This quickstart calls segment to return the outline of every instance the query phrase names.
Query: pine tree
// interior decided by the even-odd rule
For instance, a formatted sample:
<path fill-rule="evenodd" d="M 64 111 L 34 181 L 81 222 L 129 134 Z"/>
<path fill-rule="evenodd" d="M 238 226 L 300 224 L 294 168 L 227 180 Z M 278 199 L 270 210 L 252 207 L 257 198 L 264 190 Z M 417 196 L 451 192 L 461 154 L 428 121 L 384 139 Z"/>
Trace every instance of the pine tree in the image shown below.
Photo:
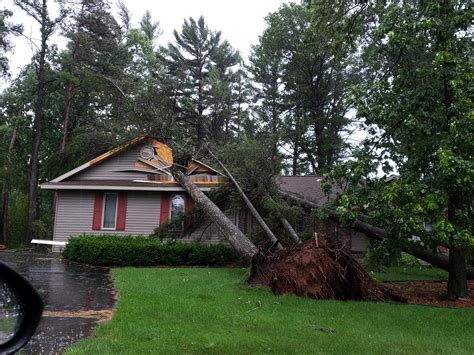
<path fill-rule="evenodd" d="M 210 30 L 206 24 L 204 18 L 200 17 L 197 21 L 192 18 L 185 20 L 180 33 L 174 30 L 175 44 L 169 43 L 167 49 L 163 48 L 163 55 L 167 68 L 175 81 L 177 96 L 177 104 L 179 112 L 177 124 L 181 127 L 183 135 L 190 137 L 193 145 L 198 146 L 207 139 L 214 137 L 218 138 L 224 129 L 223 115 L 228 115 L 228 104 L 217 107 L 216 102 L 211 103 L 213 94 L 228 99 L 230 82 L 234 80 L 232 76 L 233 67 L 238 64 L 240 57 L 227 41 L 221 41 L 221 33 Z"/>

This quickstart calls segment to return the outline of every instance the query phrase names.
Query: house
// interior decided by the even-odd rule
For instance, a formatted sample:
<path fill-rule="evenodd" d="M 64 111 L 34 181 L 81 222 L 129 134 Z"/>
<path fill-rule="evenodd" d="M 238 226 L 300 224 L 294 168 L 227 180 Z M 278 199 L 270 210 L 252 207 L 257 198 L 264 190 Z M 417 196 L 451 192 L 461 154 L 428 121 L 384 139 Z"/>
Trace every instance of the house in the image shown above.
<path fill-rule="evenodd" d="M 289 193 L 306 200 L 314 203 L 319 206 L 324 206 L 342 192 L 342 189 L 337 186 L 332 186 L 332 190 L 329 197 L 325 194 L 321 187 L 322 176 L 279 176 L 276 181 L 279 189 L 285 192 Z M 327 220 L 323 221 L 315 222 L 310 228 L 313 232 L 322 233 L 326 235 L 336 235 L 345 239 L 353 254 L 357 254 L 361 255 L 367 251 L 369 246 L 369 238 L 363 233 L 354 230 L 350 228 L 345 228 L 333 221 Z"/>
<path fill-rule="evenodd" d="M 185 217 L 193 208 L 193 201 L 181 186 L 174 179 L 169 169 L 173 163 L 173 152 L 162 140 L 147 136 L 140 136 L 52 180 L 41 185 L 42 189 L 57 191 L 53 236 L 53 251 L 57 251 L 59 247 L 54 245 L 66 242 L 70 237 L 84 234 L 137 235 L 151 235 L 158 226 L 165 224 L 182 241 L 198 241 L 210 244 L 226 242 L 214 223 L 206 216 L 199 216 L 198 222 L 192 223 Z M 322 206 L 328 201 L 320 186 L 321 176 L 283 176 L 276 179 L 279 188 L 317 203 Z M 187 175 L 201 191 L 207 192 L 223 183 L 224 177 L 221 173 L 203 162 L 191 159 L 185 166 Z M 367 248 L 367 238 L 359 233 L 326 222 L 312 229 L 326 234 L 333 233 L 346 236 L 350 241 L 353 252 L 364 252 Z M 256 226 L 255 220 L 248 209 L 225 209 L 225 213 L 242 232 L 247 233 L 252 231 Z"/>
<path fill-rule="evenodd" d="M 172 151 L 164 142 L 152 137 L 140 136 L 48 182 L 42 184 L 40 188 L 57 191 L 56 209 L 54 224 L 53 241 L 66 242 L 70 237 L 85 234 L 138 235 L 151 235 L 156 227 L 165 223 L 170 223 L 170 228 L 177 232 L 182 232 L 187 228 L 186 223 L 181 216 L 193 208 L 193 201 L 173 178 L 169 170 L 174 161 Z M 223 174 L 200 161 L 190 160 L 186 165 L 187 174 L 201 191 L 209 191 L 223 182 Z M 184 241 L 200 240 L 206 243 L 220 243 L 222 239 L 217 229 L 207 218 L 203 218 L 200 224 L 185 234 Z M 240 224 L 238 218 L 243 214 L 231 211 L 227 213 L 236 225 Z"/>

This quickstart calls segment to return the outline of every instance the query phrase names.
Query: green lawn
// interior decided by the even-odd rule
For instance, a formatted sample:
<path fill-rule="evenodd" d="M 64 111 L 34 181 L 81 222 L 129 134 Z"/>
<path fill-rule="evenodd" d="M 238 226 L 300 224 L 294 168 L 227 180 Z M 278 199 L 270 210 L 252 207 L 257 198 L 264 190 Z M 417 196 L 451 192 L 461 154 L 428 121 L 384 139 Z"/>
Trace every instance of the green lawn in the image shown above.
<path fill-rule="evenodd" d="M 291 296 L 275 297 L 265 289 L 247 286 L 243 283 L 246 273 L 245 269 L 167 268 L 124 268 L 112 270 L 119 293 L 116 312 L 112 320 L 99 325 L 92 337 L 78 342 L 69 350 L 68 354 L 175 354 L 179 353 L 214 354 L 286 353 L 290 354 L 325 353 L 409 353 L 474 354 L 474 311 L 364 302 L 319 301 Z"/>
<path fill-rule="evenodd" d="M 446 271 L 437 268 L 431 267 L 389 267 L 386 271 L 382 272 L 369 272 L 372 277 L 379 281 L 400 281 L 423 280 L 447 280 L 448 274 Z"/>

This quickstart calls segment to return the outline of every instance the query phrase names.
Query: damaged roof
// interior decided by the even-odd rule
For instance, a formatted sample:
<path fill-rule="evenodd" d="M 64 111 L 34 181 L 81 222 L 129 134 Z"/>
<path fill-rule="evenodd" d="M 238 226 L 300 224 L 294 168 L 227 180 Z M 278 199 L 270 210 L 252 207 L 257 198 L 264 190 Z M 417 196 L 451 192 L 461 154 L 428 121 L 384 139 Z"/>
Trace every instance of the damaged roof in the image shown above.
<path fill-rule="evenodd" d="M 172 149 L 161 140 L 154 137 L 144 135 L 135 138 L 79 166 L 52 180 L 41 185 L 42 189 L 75 189 L 130 190 L 160 191 L 183 191 L 182 187 L 174 179 L 171 172 L 171 168 L 174 163 Z M 186 163 L 187 173 L 193 183 L 199 186 L 200 190 L 206 191 L 221 184 L 223 175 L 218 171 L 198 160 L 191 159 Z"/>

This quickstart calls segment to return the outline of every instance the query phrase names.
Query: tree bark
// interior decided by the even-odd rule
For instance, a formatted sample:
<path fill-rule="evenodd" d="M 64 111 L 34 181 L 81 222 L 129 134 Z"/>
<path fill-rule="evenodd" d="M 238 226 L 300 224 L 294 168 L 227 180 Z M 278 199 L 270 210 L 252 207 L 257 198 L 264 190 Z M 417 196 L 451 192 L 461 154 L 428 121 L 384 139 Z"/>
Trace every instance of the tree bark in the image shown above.
<path fill-rule="evenodd" d="M 450 264 L 450 258 L 443 255 L 436 254 L 428 250 L 419 248 L 402 248 L 402 250 L 408 254 L 412 255 L 419 259 L 439 268 L 449 272 L 451 267 Z M 373 239 L 382 240 L 385 238 L 385 230 L 381 228 L 371 225 L 361 220 L 357 220 L 352 223 L 352 227 L 357 231 L 364 233 L 368 237 Z M 322 208 L 317 204 L 294 195 L 285 191 L 279 190 L 279 193 L 284 197 L 299 205 L 309 208 Z M 468 279 L 474 280 L 474 267 L 464 263 L 467 280 Z M 328 209 L 329 218 L 334 220 L 339 221 L 336 211 L 332 209 Z"/>
<path fill-rule="evenodd" d="M 268 226 L 258 212 L 246 195 L 238 183 L 232 175 L 224 165 L 213 153 L 207 146 L 206 148 L 209 153 L 217 162 L 221 167 L 232 182 L 249 209 L 265 233 L 267 237 L 271 242 L 273 246 L 274 245 L 279 249 L 283 249 L 281 244 Z"/>
<path fill-rule="evenodd" d="M 257 247 L 252 243 L 208 197 L 194 185 L 188 177 L 177 167 L 173 167 L 172 172 L 173 176 L 193 199 L 197 206 L 201 208 L 204 212 L 216 225 L 219 230 L 227 239 L 230 243 L 245 260 L 250 263 L 258 251 Z"/>
<path fill-rule="evenodd" d="M 450 245 L 449 250 L 449 267 L 448 290 L 448 298 L 452 299 L 467 298 L 469 295 L 469 291 L 467 283 L 466 262 L 464 248 L 460 245 Z M 450 196 L 448 204 L 448 220 L 454 225 L 458 225 L 461 223 L 457 220 L 456 213 L 457 211 L 462 209 L 462 197 L 460 193 L 455 193 Z"/>
<path fill-rule="evenodd" d="M 39 156 L 42 137 L 44 114 L 45 88 L 45 71 L 47 44 L 48 37 L 51 33 L 48 27 L 47 1 L 43 0 L 41 14 L 41 45 L 39 55 L 39 60 L 37 76 L 37 81 L 36 100 L 34 112 L 33 133 L 33 140 L 29 171 L 28 202 L 28 210 L 27 237 L 29 242 L 34 237 L 33 226 L 37 218 L 37 201 L 38 193 L 39 171 Z"/>
<path fill-rule="evenodd" d="M 449 266 L 448 289 L 448 298 L 450 299 L 469 298 L 469 292 L 467 282 L 468 277 L 467 273 L 466 266 L 465 256 L 463 248 L 457 247 L 451 247 L 449 250 Z"/>
<path fill-rule="evenodd" d="M 286 218 L 282 217 L 281 216 L 280 220 L 285 229 L 287 230 L 290 236 L 295 243 L 298 244 L 302 243 L 302 242 L 298 235 L 289 222 Z"/>

